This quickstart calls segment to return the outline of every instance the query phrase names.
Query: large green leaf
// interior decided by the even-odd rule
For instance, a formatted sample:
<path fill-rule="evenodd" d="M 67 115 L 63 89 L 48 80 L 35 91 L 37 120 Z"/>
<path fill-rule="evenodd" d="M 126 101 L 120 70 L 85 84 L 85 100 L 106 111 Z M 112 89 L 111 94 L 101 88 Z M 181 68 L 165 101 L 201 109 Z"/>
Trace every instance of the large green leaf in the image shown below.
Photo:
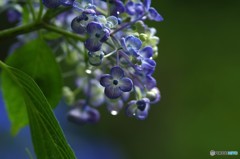
<path fill-rule="evenodd" d="M 55 107 L 58 103 L 61 97 L 61 90 L 62 86 L 61 75 L 59 67 L 56 61 L 52 51 L 46 43 L 40 39 L 36 39 L 24 45 L 16 50 L 6 61 L 7 64 L 13 67 L 17 68 L 26 73 L 33 78 L 41 89 L 48 100 L 51 106 Z M 3 93 L 5 100 L 7 110 L 12 126 L 11 130 L 14 135 L 23 127 L 28 124 L 26 109 L 24 106 L 24 101 L 22 97 L 14 95 L 20 93 L 17 87 L 14 87 L 14 84 L 10 81 L 8 76 L 3 76 L 2 84 L 3 86 Z"/>
<path fill-rule="evenodd" d="M 16 97 L 21 96 L 25 104 L 24 106 L 27 110 L 27 113 L 29 120 L 31 132 L 34 149 L 36 154 L 39 159 L 72 159 L 76 158 L 73 152 L 68 144 L 58 123 L 53 113 L 50 105 L 41 90 L 31 77 L 19 70 L 8 66 L 0 61 L 0 66 L 3 69 L 2 76 L 6 78 L 7 76 L 12 83 L 17 88 L 15 94 L 6 94 L 10 92 L 5 92 L 5 97 L 10 96 L 14 96 Z"/>

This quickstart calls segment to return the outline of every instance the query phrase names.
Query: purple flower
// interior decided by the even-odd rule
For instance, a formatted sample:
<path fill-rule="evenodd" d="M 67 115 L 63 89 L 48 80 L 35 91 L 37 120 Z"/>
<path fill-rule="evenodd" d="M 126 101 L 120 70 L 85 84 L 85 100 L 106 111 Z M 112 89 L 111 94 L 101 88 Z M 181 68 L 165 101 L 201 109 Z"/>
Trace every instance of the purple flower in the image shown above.
<path fill-rule="evenodd" d="M 120 98 L 120 100 L 108 100 L 107 103 L 107 108 L 109 112 L 113 115 L 117 115 L 123 107 L 123 102 Z"/>
<path fill-rule="evenodd" d="M 20 21 L 21 17 L 21 14 L 18 10 L 11 8 L 8 10 L 7 11 L 7 17 L 9 22 L 12 23 Z"/>
<path fill-rule="evenodd" d="M 147 97 L 148 98 L 149 98 L 151 104 L 154 104 L 160 101 L 161 99 L 161 95 L 159 89 L 156 87 L 153 88 L 149 91 L 148 91 L 146 95 Z"/>
<path fill-rule="evenodd" d="M 144 88 L 142 89 L 147 88 L 149 90 L 155 87 L 156 87 L 156 81 L 152 76 L 152 74 L 148 74 L 149 72 L 149 70 L 145 70 L 145 68 L 140 67 L 136 67 L 135 70 L 135 75 L 134 73 L 135 78 L 132 80 L 134 80 L 134 84 L 140 87 L 140 88 Z M 151 72 L 153 72 L 152 70 Z"/>
<path fill-rule="evenodd" d="M 81 15 L 74 18 L 71 23 L 71 27 L 73 31 L 79 34 L 84 34 L 86 32 L 86 28 L 89 23 L 95 20 L 96 16 L 96 12 L 94 10 L 90 9 L 87 9 L 83 11 Z"/>
<path fill-rule="evenodd" d="M 124 6 L 123 2 L 122 2 L 119 0 L 110 0 L 109 2 L 111 7 L 110 8 L 110 15 L 112 15 L 118 17 L 119 14 L 123 13 L 125 9 L 124 10 Z"/>
<path fill-rule="evenodd" d="M 158 21 L 159 22 L 164 20 L 162 16 L 156 11 L 156 9 L 151 7 L 149 10 L 148 18 L 151 20 Z"/>
<path fill-rule="evenodd" d="M 64 6 L 73 6 L 73 3 L 76 1 L 74 0 L 60 0 L 60 4 Z"/>
<path fill-rule="evenodd" d="M 84 42 L 86 48 L 91 52 L 95 52 L 100 50 L 102 45 L 102 43 L 106 41 L 110 35 L 110 31 L 102 26 L 100 23 L 94 22 L 90 22 L 87 26 L 87 28 L 86 28 L 88 35 L 89 33 L 89 37 L 85 42 L 85 44 Z"/>
<path fill-rule="evenodd" d="M 120 67 L 116 66 L 111 69 L 110 74 L 106 74 L 102 76 L 100 80 L 100 84 L 104 87 L 105 87 L 105 89 L 104 91 L 106 96 L 111 99 L 115 99 L 121 96 L 122 94 L 122 92 L 129 92 L 132 90 L 133 84 L 131 79 L 126 77 L 124 77 L 124 72 Z"/>
<path fill-rule="evenodd" d="M 144 98 L 140 100 L 133 100 L 129 102 L 127 108 L 126 107 L 126 112 L 127 116 L 132 117 L 134 117 L 140 120 L 144 120 L 148 116 L 148 112 L 150 108 L 150 104 L 149 104 L 150 102 L 148 98 Z"/>
<path fill-rule="evenodd" d="M 145 47 L 139 51 L 138 55 L 143 59 L 147 58 L 151 58 L 153 55 L 153 51 L 152 47 L 148 46 L 146 47 Z"/>
<path fill-rule="evenodd" d="M 144 10 L 145 12 L 144 7 L 144 6 L 141 2 L 139 3 L 135 3 L 131 1 L 129 1 L 125 6 L 126 12 L 130 15 L 134 15 L 138 17 L 139 17 L 144 14 Z"/>
<path fill-rule="evenodd" d="M 153 73 L 155 69 L 156 65 L 156 62 L 153 60 L 151 58 L 153 54 L 153 49 L 149 46 L 145 47 L 143 49 L 139 50 L 138 55 L 139 55 L 138 58 L 141 62 L 140 69 L 146 73 L 144 74 L 147 74 L 148 75 Z"/>
<path fill-rule="evenodd" d="M 89 52 L 88 55 L 88 59 L 90 60 L 88 60 L 90 64 L 94 66 L 98 66 L 101 65 L 103 57 L 104 57 L 104 53 L 101 51 L 98 51 L 94 52 Z"/>
<path fill-rule="evenodd" d="M 121 44 L 123 49 L 128 55 L 137 57 L 138 56 L 138 52 L 142 45 L 142 43 L 140 39 L 135 37 L 131 35 L 129 36 L 125 37 L 127 38 L 122 38 L 121 40 Z"/>
<path fill-rule="evenodd" d="M 86 123 L 95 123 L 99 121 L 100 117 L 100 116 L 99 112 L 95 109 L 88 106 L 84 100 L 80 100 L 75 107 L 68 112 L 68 116 L 67 116 L 69 121 L 74 122 L 72 123 L 81 124 L 79 125 Z"/>
<path fill-rule="evenodd" d="M 128 14 L 133 16 L 140 17 L 144 14 L 147 13 L 148 13 L 148 17 L 150 20 L 159 21 L 163 21 L 163 18 L 153 7 L 149 7 L 151 6 L 151 0 L 145 0 L 144 3 L 138 2 L 136 3 L 132 1 L 127 2 L 125 6 L 125 9 Z"/>
<path fill-rule="evenodd" d="M 60 6 L 60 0 L 42 0 L 42 3 L 48 8 L 58 8 L 56 7 Z"/>
<path fill-rule="evenodd" d="M 110 0 L 107 2 L 107 0 L 101 0 L 103 1 L 107 3 L 108 3 L 109 3 L 110 15 L 112 15 L 118 17 L 119 14 L 123 13 L 125 9 L 124 6 L 123 2 L 120 0 Z"/>

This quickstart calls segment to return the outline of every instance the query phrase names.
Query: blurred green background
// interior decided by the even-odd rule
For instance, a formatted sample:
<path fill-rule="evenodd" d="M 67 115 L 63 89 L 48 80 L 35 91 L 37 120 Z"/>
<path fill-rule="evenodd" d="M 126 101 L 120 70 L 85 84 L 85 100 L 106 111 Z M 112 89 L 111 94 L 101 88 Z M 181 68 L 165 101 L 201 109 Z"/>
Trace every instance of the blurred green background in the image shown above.
<path fill-rule="evenodd" d="M 147 120 L 143 121 L 127 118 L 123 111 L 117 116 L 111 116 L 103 106 L 101 109 L 101 121 L 96 126 L 88 125 L 82 127 L 72 124 L 69 124 L 80 132 L 85 131 L 90 137 L 106 139 L 106 142 L 110 142 L 120 149 L 118 150 L 123 153 L 124 159 L 203 159 L 214 158 L 219 159 L 230 158 L 234 159 L 240 156 L 218 156 L 212 157 L 208 154 L 210 150 L 223 151 L 238 151 L 240 154 L 240 128 L 239 124 L 240 118 L 240 32 L 240 0 L 227 0 L 223 1 L 211 0 L 197 0 L 193 1 L 187 0 L 153 0 L 153 5 L 164 17 L 165 21 L 161 23 L 149 22 L 149 26 L 157 27 L 158 35 L 161 39 L 159 46 L 159 56 L 157 60 L 157 69 L 155 73 L 162 96 L 161 102 L 152 106 Z"/>
<path fill-rule="evenodd" d="M 239 124 L 240 118 L 240 0 L 227 0 L 223 1 L 211 0 L 197 0 L 193 1 L 187 0 L 180 1 L 176 0 L 155 0 L 152 5 L 164 16 L 165 21 L 161 23 L 149 23 L 149 26 L 157 27 L 158 35 L 161 39 L 159 47 L 159 56 L 157 60 L 157 69 L 155 73 L 162 95 L 162 99 L 159 104 L 152 106 L 149 117 L 146 121 L 137 121 L 133 119 L 125 118 L 123 111 L 118 118 L 108 114 L 104 108 L 102 108 L 102 119 L 96 127 L 89 127 L 89 133 L 95 135 L 99 135 L 110 137 L 112 141 L 120 147 L 128 159 L 181 159 L 234 158 L 236 156 L 220 156 L 210 157 L 209 150 L 226 151 L 234 150 L 240 152 L 240 128 Z"/>

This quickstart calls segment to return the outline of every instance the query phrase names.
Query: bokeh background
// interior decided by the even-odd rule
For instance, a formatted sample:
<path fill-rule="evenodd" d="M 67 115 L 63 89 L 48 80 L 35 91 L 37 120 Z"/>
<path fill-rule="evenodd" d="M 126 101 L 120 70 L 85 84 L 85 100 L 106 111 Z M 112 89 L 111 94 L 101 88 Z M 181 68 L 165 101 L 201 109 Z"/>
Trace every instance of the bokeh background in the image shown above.
<path fill-rule="evenodd" d="M 161 23 L 149 22 L 148 24 L 157 28 L 158 35 L 161 39 L 159 47 L 159 56 L 157 60 L 157 69 L 155 74 L 161 91 L 162 97 L 162 101 L 152 107 L 148 119 L 144 121 L 138 121 L 134 119 L 127 118 L 122 111 L 118 116 L 112 116 L 107 112 L 105 108 L 101 108 L 101 121 L 96 125 L 92 125 L 78 126 L 66 121 L 64 113 L 66 106 L 62 103 L 55 111 L 69 141 L 80 159 L 184 159 L 233 158 L 235 157 L 221 156 L 210 157 L 209 150 L 230 151 L 240 151 L 240 56 L 240 1 L 238 0 L 164 0 L 153 0 L 153 6 L 164 16 L 165 21 Z M 17 156 L 20 158 L 28 158 L 25 149 L 27 146 L 32 152 L 32 148 L 28 128 L 26 128 L 16 137 L 10 137 L 9 122 L 7 118 L 5 110 L 1 100 L 0 109 L 0 158 L 13 158 Z M 0 44 L 2 49 L 4 49 L 3 44 Z"/>

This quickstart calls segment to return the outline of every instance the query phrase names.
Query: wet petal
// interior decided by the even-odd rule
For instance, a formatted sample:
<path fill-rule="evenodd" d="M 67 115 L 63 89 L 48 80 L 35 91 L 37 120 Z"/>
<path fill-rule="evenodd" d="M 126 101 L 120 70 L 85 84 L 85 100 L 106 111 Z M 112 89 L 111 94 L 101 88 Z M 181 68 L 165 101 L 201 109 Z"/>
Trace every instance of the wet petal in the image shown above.
<path fill-rule="evenodd" d="M 90 38 L 86 40 L 84 44 L 87 49 L 91 52 L 95 52 L 100 50 L 102 45 L 102 44 L 98 39 Z"/>
<path fill-rule="evenodd" d="M 117 17 L 113 16 L 111 16 L 107 18 L 107 26 L 110 28 L 114 28 L 118 25 L 118 21 Z"/>
<path fill-rule="evenodd" d="M 104 53 L 102 51 L 99 51 L 95 52 L 89 52 L 88 55 L 88 59 L 90 64 L 94 66 L 98 66 L 101 65 L 103 57 L 104 57 Z"/>
<path fill-rule="evenodd" d="M 119 79 L 123 77 L 124 77 L 124 72 L 120 67 L 116 66 L 112 68 L 110 72 L 111 76 L 115 79 Z"/>
<path fill-rule="evenodd" d="M 105 94 L 108 98 L 113 99 L 115 99 L 121 96 L 122 92 L 119 88 L 120 87 L 113 86 L 109 86 L 105 88 Z"/>
<path fill-rule="evenodd" d="M 111 15 L 118 16 L 119 16 L 119 14 L 124 12 L 125 9 L 124 6 L 123 2 L 119 1 L 121 0 L 115 0 L 112 5 L 110 9 L 110 11 Z"/>
<path fill-rule="evenodd" d="M 119 100 L 115 101 L 111 101 L 107 102 L 107 108 L 109 112 L 113 115 L 117 115 L 123 107 L 123 101 L 122 100 Z"/>
<path fill-rule="evenodd" d="M 133 100 L 129 102 L 126 108 L 126 115 L 130 117 L 132 117 L 136 115 L 137 106 L 136 103 L 138 101 L 135 100 Z"/>
<path fill-rule="evenodd" d="M 103 75 L 102 76 L 100 79 L 100 83 L 103 87 L 107 87 L 111 85 L 112 85 L 112 81 L 113 79 L 111 75 L 107 74 Z"/>
<path fill-rule="evenodd" d="M 87 28 L 86 28 L 88 33 L 91 35 L 95 36 L 95 33 L 97 33 L 101 31 L 103 29 L 101 24 L 94 22 L 90 22 L 89 24 L 88 22 Z"/>
<path fill-rule="evenodd" d="M 71 23 L 71 27 L 73 31 L 79 34 L 82 34 L 86 32 L 85 26 L 84 28 L 81 24 L 82 19 L 83 21 L 82 16 L 78 16 L 74 18 Z"/>
<path fill-rule="evenodd" d="M 164 20 L 162 16 L 153 8 L 151 7 L 149 10 L 149 14 L 148 15 L 149 19 L 157 21 L 163 21 Z"/>
<path fill-rule="evenodd" d="M 130 78 L 124 77 L 120 80 L 119 84 L 119 88 L 124 92 L 128 92 L 132 90 L 133 84 L 132 80 Z"/>

